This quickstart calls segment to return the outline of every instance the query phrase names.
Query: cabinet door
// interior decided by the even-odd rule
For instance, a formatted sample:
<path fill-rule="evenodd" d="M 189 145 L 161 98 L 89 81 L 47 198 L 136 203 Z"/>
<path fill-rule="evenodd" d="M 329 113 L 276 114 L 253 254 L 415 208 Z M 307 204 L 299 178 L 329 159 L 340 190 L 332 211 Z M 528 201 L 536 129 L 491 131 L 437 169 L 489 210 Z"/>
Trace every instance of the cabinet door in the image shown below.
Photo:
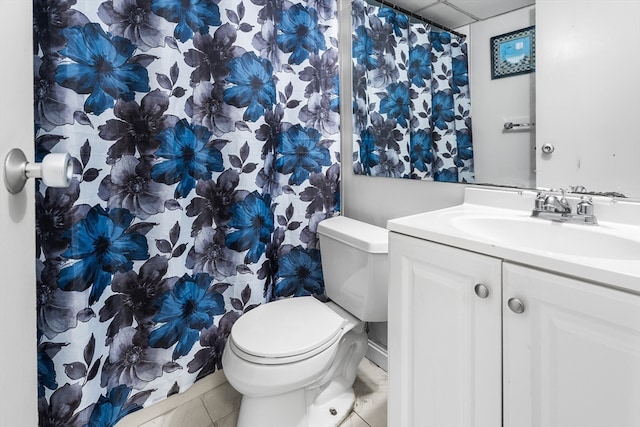
<path fill-rule="evenodd" d="M 612 426 L 619 427 L 640 425 L 640 296 L 528 268 L 504 263 L 503 277 L 504 313 L 504 427 L 544 426 L 549 427 L 592 427 Z M 520 314 L 514 313 L 507 305 L 510 298 L 519 298 L 525 310 Z"/>
<path fill-rule="evenodd" d="M 495 427 L 501 424 L 501 260 L 393 233 L 390 238 L 389 335 L 389 426 L 401 427 Z M 487 287 L 488 296 L 482 299 L 475 294 L 474 287 L 480 283 Z"/>

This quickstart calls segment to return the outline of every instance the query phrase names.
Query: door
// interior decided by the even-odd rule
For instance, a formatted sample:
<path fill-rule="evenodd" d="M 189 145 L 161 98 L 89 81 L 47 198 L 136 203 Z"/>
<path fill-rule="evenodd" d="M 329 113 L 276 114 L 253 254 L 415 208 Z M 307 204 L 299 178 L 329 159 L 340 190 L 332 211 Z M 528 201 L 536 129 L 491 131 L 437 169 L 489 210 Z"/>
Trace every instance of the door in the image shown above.
<path fill-rule="evenodd" d="M 501 260 L 390 232 L 389 343 L 389 377 L 390 383 L 389 426 L 436 427 L 452 426 L 461 427 L 493 427 L 501 425 Z M 479 285 L 478 296 L 474 288 Z"/>
<path fill-rule="evenodd" d="M 504 262 L 503 278 L 504 312 L 504 427 L 544 426 L 549 427 L 577 426 L 584 427 L 618 426 L 640 426 L 640 296 Z M 511 298 L 518 298 L 522 305 L 512 304 L 518 314 L 506 305 Z"/>
<path fill-rule="evenodd" d="M 4 188 L 4 160 L 7 153 L 13 147 L 21 148 L 29 159 L 33 161 L 33 136 L 34 132 L 33 117 L 32 22 L 31 1 L 19 0 L 1 0 L 0 5 L 0 51 L 3 59 L 0 65 L 0 165 L 0 249 L 0 426 L 30 427 L 37 425 L 36 325 L 34 184 L 30 181 L 22 192 L 13 196 Z"/>

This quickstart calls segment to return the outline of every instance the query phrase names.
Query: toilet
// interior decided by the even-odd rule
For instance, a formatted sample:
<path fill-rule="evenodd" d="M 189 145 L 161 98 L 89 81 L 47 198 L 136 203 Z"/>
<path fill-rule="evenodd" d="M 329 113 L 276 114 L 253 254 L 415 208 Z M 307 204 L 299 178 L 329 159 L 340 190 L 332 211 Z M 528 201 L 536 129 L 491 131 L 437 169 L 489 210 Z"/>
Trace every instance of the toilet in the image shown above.
<path fill-rule="evenodd" d="M 327 427 L 339 425 L 352 410 L 355 399 L 353 387 L 357 369 L 367 350 L 367 338 L 364 321 L 387 321 L 388 233 L 385 229 L 344 217 L 338 216 L 320 222 L 318 229 L 326 295 L 332 300 L 326 304 L 310 296 L 283 299 L 259 306 L 240 317 L 232 327 L 222 359 L 225 374 L 229 382 L 242 396 L 237 427 Z"/>

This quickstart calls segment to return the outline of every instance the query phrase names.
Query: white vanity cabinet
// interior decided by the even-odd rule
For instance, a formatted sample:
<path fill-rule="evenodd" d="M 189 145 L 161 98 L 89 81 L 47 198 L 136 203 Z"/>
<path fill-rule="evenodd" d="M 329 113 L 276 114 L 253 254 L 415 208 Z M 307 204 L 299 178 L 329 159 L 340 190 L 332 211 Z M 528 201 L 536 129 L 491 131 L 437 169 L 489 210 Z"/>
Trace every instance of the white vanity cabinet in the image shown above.
<path fill-rule="evenodd" d="M 504 427 L 556 426 L 563 427 L 640 426 L 640 296 L 574 279 L 504 262 L 503 267 L 503 356 L 504 378 Z M 518 299 L 522 305 L 523 313 L 514 313 L 507 304 L 510 299 Z M 511 302 L 516 309 L 521 307 Z"/>
<path fill-rule="evenodd" d="M 501 426 L 501 260 L 394 233 L 390 233 L 389 251 L 390 261 L 389 315 L 388 347 L 389 351 L 389 427 L 479 427 Z M 478 292 L 486 298 L 478 297 L 473 289 L 479 284 Z"/>
<path fill-rule="evenodd" d="M 640 426 L 640 296 L 630 293 L 507 262 L 501 259 L 392 232 L 390 238 L 389 339 L 389 425 L 407 427 L 525 427 L 530 426 L 559 427 Z"/>

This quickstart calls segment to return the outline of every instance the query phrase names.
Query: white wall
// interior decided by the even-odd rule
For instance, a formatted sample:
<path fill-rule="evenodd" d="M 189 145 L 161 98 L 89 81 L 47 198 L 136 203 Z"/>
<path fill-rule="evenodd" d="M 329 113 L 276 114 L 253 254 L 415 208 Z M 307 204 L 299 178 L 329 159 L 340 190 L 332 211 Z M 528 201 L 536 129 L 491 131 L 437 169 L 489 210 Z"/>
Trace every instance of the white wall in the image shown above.
<path fill-rule="evenodd" d="M 635 198 L 640 198 L 640 137 L 638 131 L 638 121 L 640 117 L 640 0 L 587 1 L 583 0 L 537 0 L 536 17 L 538 34 L 537 101 L 538 140 L 537 181 L 539 186 L 555 188 L 581 184 L 591 191 L 616 191 Z M 545 143 L 553 144 L 556 150 L 550 155 L 541 154 L 540 146 Z"/>
<path fill-rule="evenodd" d="M 530 6 L 483 21 L 477 22 L 457 30 L 465 34 L 469 34 L 469 70 L 471 94 L 474 159 L 476 182 L 523 187 L 535 187 L 535 127 L 510 130 L 504 130 L 504 122 L 523 123 L 535 123 L 535 92 L 536 72 L 491 80 L 491 66 L 490 41 L 491 37 L 503 34 L 535 25 L 535 8 Z"/>

